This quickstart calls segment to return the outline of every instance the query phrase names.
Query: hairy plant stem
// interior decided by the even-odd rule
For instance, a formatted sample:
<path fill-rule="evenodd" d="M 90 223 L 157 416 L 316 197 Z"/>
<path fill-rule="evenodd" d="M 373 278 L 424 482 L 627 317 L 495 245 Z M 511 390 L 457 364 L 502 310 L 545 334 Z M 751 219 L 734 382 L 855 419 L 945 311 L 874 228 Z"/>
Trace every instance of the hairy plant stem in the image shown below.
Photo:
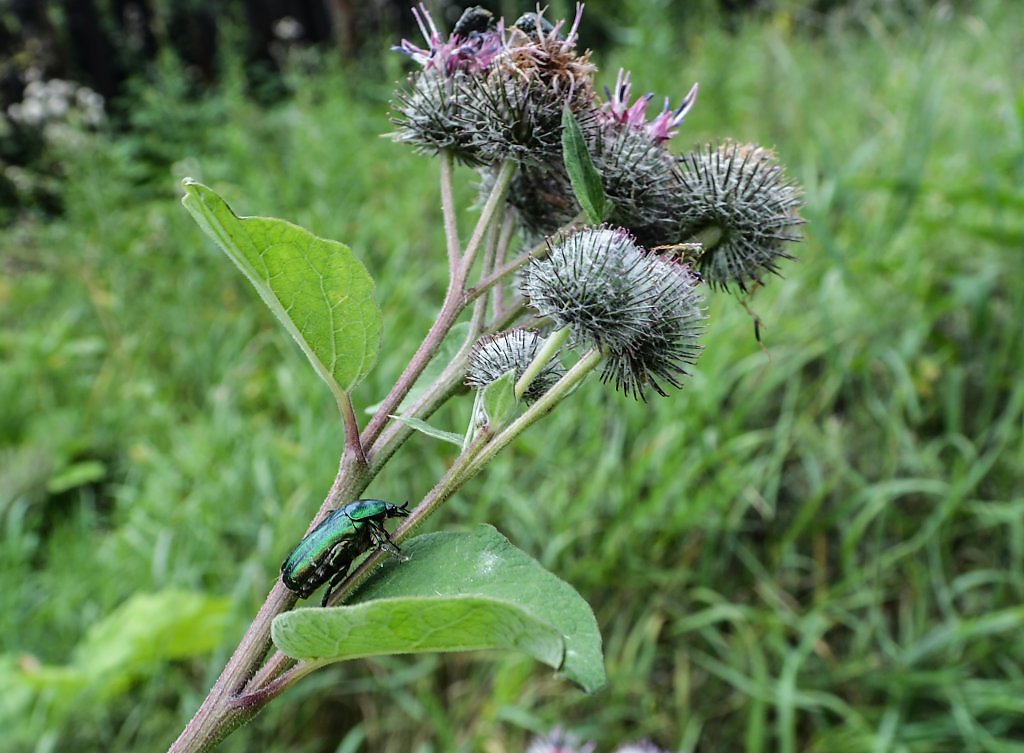
<path fill-rule="evenodd" d="M 453 154 L 449 151 L 443 151 L 440 155 L 440 187 L 447 253 L 449 265 L 449 280 L 454 280 L 456 276 L 460 259 L 460 251 L 454 202 L 452 173 L 453 165 Z"/>
<path fill-rule="evenodd" d="M 503 164 L 464 253 L 460 255 L 452 189 L 451 161 L 441 158 L 442 199 L 451 275 L 445 299 L 437 319 L 421 345 L 361 436 L 354 409 L 347 394 L 335 395 L 346 430 L 346 442 L 336 478 L 319 511 L 307 529 L 307 533 L 332 509 L 359 497 L 383 466 L 376 457 L 390 457 L 407 436 L 400 432 L 392 433 L 385 444 L 376 442 L 389 419 L 437 351 L 442 341 L 470 300 L 466 294 L 466 281 L 482 243 L 502 203 L 516 166 L 511 162 Z M 169 753 L 197 753 L 210 750 L 230 732 L 253 717 L 263 705 L 311 670 L 309 662 L 299 666 L 279 652 L 267 657 L 271 644 L 270 629 L 273 618 L 294 606 L 297 598 L 277 579 L 267 598 L 201 706 L 169 749 Z M 434 400 L 449 392 L 442 383 L 430 398 Z M 354 576 L 371 570 L 360 568 Z M 358 581 L 344 592 L 350 593 Z M 425 512 L 415 519 L 422 520 Z"/>
<path fill-rule="evenodd" d="M 437 319 L 406 368 L 365 429 L 363 437 L 364 445 L 372 447 L 387 423 L 424 369 L 436 353 L 444 338 L 468 303 L 465 288 L 465 283 L 487 229 L 503 201 L 515 169 L 515 163 L 507 162 L 502 165 L 491 192 L 484 206 L 472 235 L 455 273 L 450 280 L 445 299 Z M 445 225 L 454 227 L 454 220 L 450 224 L 446 217 Z"/>
<path fill-rule="evenodd" d="M 250 719 L 270 699 L 250 696 L 245 691 L 271 646 L 270 627 L 274 616 L 294 607 L 297 597 L 277 578 L 267 598 L 206 698 L 178 738 L 169 748 L 169 753 L 198 753 L 210 750 L 231 731 Z M 364 457 L 347 446 L 339 465 L 339 471 L 319 513 L 309 526 L 308 532 L 339 499 L 356 499 L 370 482 L 369 470 Z"/>
<path fill-rule="evenodd" d="M 487 296 L 482 296 L 475 301 L 465 342 L 471 345 L 478 338 L 482 328 L 487 309 Z M 483 276 L 491 272 L 496 262 L 498 251 L 498 222 L 491 224 L 488 234 L 485 253 L 480 274 Z M 504 227 L 508 221 L 508 211 L 502 219 L 502 236 L 504 233 Z"/>

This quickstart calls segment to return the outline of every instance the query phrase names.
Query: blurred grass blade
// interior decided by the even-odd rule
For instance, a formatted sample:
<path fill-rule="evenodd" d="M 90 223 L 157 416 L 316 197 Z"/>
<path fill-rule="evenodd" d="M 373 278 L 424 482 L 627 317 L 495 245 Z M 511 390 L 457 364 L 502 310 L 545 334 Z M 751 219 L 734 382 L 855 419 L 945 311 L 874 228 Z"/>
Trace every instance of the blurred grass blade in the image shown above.
<path fill-rule="evenodd" d="M 553 667 L 588 693 L 605 685 L 601 638 L 593 613 L 580 594 L 512 544 L 491 526 L 482 526 L 469 533 L 436 533 L 417 537 L 401 546 L 407 562 L 387 561 L 354 596 L 354 605 L 325 609 L 298 609 L 278 616 L 273 623 L 273 639 L 278 648 L 296 658 L 343 660 L 368 655 L 480 649 L 512 649 L 522 651 Z"/>
<path fill-rule="evenodd" d="M 354 388 L 369 372 L 376 360 L 380 345 L 381 313 L 375 299 L 373 280 L 363 265 L 346 245 L 318 237 L 295 225 L 279 219 L 258 217 L 238 217 L 216 193 L 200 183 L 187 179 L 182 182 L 186 193 L 183 204 L 203 230 L 214 239 L 254 286 L 262 299 L 303 350 L 318 373 L 338 397 Z"/>
<path fill-rule="evenodd" d="M 591 223 L 596 224 L 602 222 L 608 215 L 608 208 L 600 175 L 594 165 L 578 122 L 568 107 L 563 109 L 562 122 L 562 135 L 563 157 L 569 178 L 575 195 Z"/>

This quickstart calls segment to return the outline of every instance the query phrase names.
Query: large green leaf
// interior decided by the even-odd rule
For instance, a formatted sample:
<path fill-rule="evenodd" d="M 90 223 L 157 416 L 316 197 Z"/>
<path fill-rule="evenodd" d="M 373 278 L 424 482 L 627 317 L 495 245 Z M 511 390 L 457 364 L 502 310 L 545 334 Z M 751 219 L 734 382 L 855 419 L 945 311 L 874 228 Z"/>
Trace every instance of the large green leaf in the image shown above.
<path fill-rule="evenodd" d="M 555 576 L 488 525 L 470 533 L 428 533 L 402 545 L 408 562 L 388 561 L 356 593 L 353 604 L 334 608 L 302 608 L 278 616 L 273 622 L 273 641 L 285 653 L 296 658 L 337 661 L 371 655 L 479 649 L 512 649 L 522 651 L 553 667 L 588 692 L 600 688 L 605 681 L 600 635 L 591 608 L 572 587 Z"/>
<path fill-rule="evenodd" d="M 557 669 L 562 665 L 565 648 L 562 636 L 556 628 L 539 620 L 528 611 L 512 603 L 480 596 L 408 597 L 376 600 L 347 607 L 297 610 L 281 616 L 274 624 L 274 639 L 279 647 L 294 658 L 336 660 L 390 654 L 498 649 L 519 650 Z"/>
<path fill-rule="evenodd" d="M 318 373 L 338 396 L 349 391 L 365 377 L 376 360 L 380 345 L 381 313 L 375 299 L 374 282 L 364 266 L 344 244 L 320 238 L 297 226 L 279 219 L 259 217 L 238 217 L 216 193 L 200 183 L 187 179 L 183 183 L 185 194 L 183 204 L 203 230 L 212 237 L 255 287 L 260 296 L 303 350 Z"/>

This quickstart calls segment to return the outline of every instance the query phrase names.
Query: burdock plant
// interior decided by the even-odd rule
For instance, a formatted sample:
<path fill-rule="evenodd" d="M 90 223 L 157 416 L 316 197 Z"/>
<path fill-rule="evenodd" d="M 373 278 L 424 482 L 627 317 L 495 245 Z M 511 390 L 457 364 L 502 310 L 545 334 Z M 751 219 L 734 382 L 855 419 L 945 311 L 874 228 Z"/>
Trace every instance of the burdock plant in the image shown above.
<path fill-rule="evenodd" d="M 509 24 L 480 8 L 471 8 L 445 36 L 422 4 L 413 11 L 424 36 L 423 46 L 404 39 L 398 47 L 416 66 L 393 97 L 392 138 L 438 160 L 446 246 L 433 262 L 448 267 L 448 289 L 435 320 L 389 393 L 356 408 L 355 390 L 375 365 L 383 324 L 372 277 L 350 249 L 278 219 L 236 216 L 211 189 L 186 178 L 184 206 L 246 276 L 305 354 L 336 399 L 346 438 L 337 476 L 307 530 L 318 529 L 292 551 L 263 605 L 205 701 L 171 750 L 206 751 L 286 689 L 324 664 L 370 655 L 498 648 L 527 652 L 588 692 L 605 683 L 600 634 L 592 612 L 579 594 L 488 526 L 466 533 L 411 534 L 512 440 L 549 415 L 591 374 L 635 400 L 669 395 L 697 364 L 705 315 L 703 289 L 720 287 L 747 295 L 778 270 L 799 223 L 799 194 L 768 150 L 726 142 L 679 157 L 668 148 L 696 100 L 697 87 L 649 117 L 650 95 L 632 100 L 630 75 L 623 71 L 602 99 L 594 84 L 595 66 L 578 42 L 582 5 L 568 24 L 531 11 Z M 376 499 L 354 504 L 401 446 L 413 437 L 454 444 L 445 474 L 406 505 Z M 456 162 L 476 171 L 481 192 L 477 222 L 467 234 L 458 227 L 454 188 Z M 430 424 L 439 407 L 464 395 L 466 384 L 472 389 L 473 412 L 467 427 Z M 297 600 L 329 581 L 325 607 L 296 607 Z M 384 525 L 401 519 L 393 534 Z"/>

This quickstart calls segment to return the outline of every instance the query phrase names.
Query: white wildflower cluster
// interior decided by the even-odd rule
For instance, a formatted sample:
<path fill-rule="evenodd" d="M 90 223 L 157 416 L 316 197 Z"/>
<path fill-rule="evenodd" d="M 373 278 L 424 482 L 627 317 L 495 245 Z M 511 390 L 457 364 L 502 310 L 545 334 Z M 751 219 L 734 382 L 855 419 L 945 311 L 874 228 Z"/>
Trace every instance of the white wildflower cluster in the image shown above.
<path fill-rule="evenodd" d="M 53 123 L 64 123 L 76 121 L 91 126 L 97 126 L 105 120 L 104 98 L 88 87 L 69 81 L 57 78 L 44 80 L 38 72 L 33 72 L 24 90 L 22 101 L 7 106 L 6 115 L 12 122 L 25 127 L 44 127 Z"/>

